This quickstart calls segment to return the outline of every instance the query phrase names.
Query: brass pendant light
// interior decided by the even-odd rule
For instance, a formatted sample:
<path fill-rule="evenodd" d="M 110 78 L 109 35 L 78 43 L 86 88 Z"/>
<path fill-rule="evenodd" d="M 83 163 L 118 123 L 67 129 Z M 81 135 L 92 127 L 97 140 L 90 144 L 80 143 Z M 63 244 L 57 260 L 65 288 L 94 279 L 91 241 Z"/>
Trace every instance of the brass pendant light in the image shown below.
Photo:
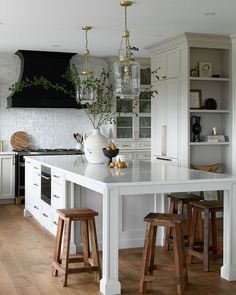
<path fill-rule="evenodd" d="M 90 52 L 88 48 L 88 39 L 87 35 L 88 33 L 92 28 L 92 26 L 87 25 L 82 27 L 82 30 L 85 31 L 85 48 L 83 56 L 83 64 L 82 69 L 80 73 L 80 77 L 81 81 L 80 87 L 76 92 L 76 99 L 79 103 L 84 104 L 91 104 L 97 100 L 97 90 L 94 83 L 93 84 L 94 77 L 93 72 L 89 67 L 89 62 Z"/>
<path fill-rule="evenodd" d="M 133 2 L 131 1 L 124 1 L 119 4 L 125 9 L 125 27 L 122 36 L 121 44 L 119 50 L 119 60 L 113 64 L 114 84 L 114 94 L 122 99 L 134 99 L 138 97 L 140 93 L 140 67 L 139 63 L 135 61 L 131 52 L 130 40 L 129 39 L 130 35 L 127 26 L 127 8 L 131 6 Z M 120 54 L 122 49 L 124 47 L 125 54 L 123 55 Z"/>

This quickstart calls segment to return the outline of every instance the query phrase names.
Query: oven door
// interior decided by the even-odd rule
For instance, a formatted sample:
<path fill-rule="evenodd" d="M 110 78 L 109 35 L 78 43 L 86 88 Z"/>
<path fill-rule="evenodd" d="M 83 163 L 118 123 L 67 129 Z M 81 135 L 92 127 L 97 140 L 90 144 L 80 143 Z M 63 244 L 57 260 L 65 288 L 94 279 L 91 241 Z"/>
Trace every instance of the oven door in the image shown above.
<path fill-rule="evenodd" d="M 51 169 L 47 167 L 42 165 L 41 168 L 41 199 L 48 204 L 51 205 Z"/>

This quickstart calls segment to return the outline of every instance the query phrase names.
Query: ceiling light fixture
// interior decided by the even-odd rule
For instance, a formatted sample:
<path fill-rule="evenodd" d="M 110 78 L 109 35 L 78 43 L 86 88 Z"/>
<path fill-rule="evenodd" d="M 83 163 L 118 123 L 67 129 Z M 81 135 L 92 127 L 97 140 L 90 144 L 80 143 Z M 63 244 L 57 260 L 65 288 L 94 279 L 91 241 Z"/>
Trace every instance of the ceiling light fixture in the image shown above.
<path fill-rule="evenodd" d="M 114 94 L 122 99 L 134 99 L 138 97 L 140 93 L 140 67 L 139 63 L 134 60 L 133 55 L 131 51 L 131 47 L 129 38 L 130 36 L 129 32 L 127 28 L 127 8 L 132 5 L 132 1 L 125 1 L 120 3 L 121 6 L 125 8 L 125 25 L 119 50 L 118 56 L 119 60 L 113 64 L 114 82 Z M 124 50 L 124 55 L 120 55 L 122 50 Z M 124 48 L 121 47 L 124 46 Z"/>
<path fill-rule="evenodd" d="M 90 52 L 88 48 L 88 35 L 87 37 L 88 31 L 92 30 L 92 26 L 87 25 L 82 27 L 82 30 L 86 31 L 85 32 L 85 48 L 83 56 L 83 62 L 82 69 L 80 73 L 80 80 L 81 78 L 80 88 L 76 90 L 76 99 L 78 103 L 85 104 L 91 104 L 97 100 L 97 90 L 95 86 L 95 83 L 93 83 L 94 79 L 93 71 L 89 68 L 89 62 Z"/>

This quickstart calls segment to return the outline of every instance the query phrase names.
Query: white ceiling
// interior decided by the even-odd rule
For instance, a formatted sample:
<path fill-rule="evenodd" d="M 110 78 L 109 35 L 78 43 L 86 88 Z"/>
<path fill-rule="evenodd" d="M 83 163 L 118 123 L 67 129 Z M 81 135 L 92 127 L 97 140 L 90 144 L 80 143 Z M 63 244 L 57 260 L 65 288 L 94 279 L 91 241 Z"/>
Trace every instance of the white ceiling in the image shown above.
<path fill-rule="evenodd" d="M 120 1 L 115 0 L 6 0 L 0 0 L 0 51 L 9 52 L 14 52 L 19 49 L 56 51 L 75 52 L 82 53 L 84 46 L 84 35 L 81 29 L 81 25 L 90 24 L 95 28 L 89 33 L 89 46 L 92 55 L 116 55 L 120 44 L 121 35 L 123 30 L 124 16 L 124 10 L 119 6 Z M 163 40 L 185 32 L 209 33 L 230 35 L 236 33 L 236 0 L 136 0 L 133 6 L 128 9 L 128 27 L 130 31 L 132 44 L 140 49 L 140 55 L 148 56 L 148 52 L 144 50 L 144 48 Z M 215 12 L 216 15 L 205 16 L 209 12 Z M 55 47 L 55 45 L 60 45 L 60 47 Z"/>

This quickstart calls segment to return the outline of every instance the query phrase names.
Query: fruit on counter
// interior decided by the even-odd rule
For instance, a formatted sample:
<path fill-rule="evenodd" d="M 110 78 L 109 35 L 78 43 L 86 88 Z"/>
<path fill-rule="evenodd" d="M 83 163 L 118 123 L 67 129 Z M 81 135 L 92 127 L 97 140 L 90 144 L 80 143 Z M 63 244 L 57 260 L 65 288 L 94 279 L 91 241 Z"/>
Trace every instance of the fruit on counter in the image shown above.
<path fill-rule="evenodd" d="M 113 143 L 111 143 L 107 148 L 106 146 L 106 150 L 110 151 L 111 150 L 116 150 L 117 148 L 115 144 Z"/>
<path fill-rule="evenodd" d="M 109 168 L 113 168 L 117 165 L 113 162 L 112 162 L 109 164 Z"/>
<path fill-rule="evenodd" d="M 116 168 L 114 167 L 121 168 L 127 168 L 127 166 L 126 162 L 122 162 L 119 158 L 118 162 L 114 163 L 115 162 L 111 162 L 109 165 L 109 168 Z"/>
<path fill-rule="evenodd" d="M 123 162 L 119 159 L 117 163 L 116 162 L 116 167 L 119 168 L 127 168 L 127 166 L 126 162 Z"/>

